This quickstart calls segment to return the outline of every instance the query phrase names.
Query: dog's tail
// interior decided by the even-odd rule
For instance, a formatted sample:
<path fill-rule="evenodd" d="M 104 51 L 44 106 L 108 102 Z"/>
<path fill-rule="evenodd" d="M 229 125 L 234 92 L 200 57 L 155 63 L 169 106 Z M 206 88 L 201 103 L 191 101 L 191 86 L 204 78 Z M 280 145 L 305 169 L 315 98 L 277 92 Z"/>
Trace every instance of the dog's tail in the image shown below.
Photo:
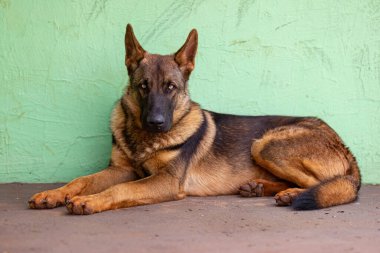
<path fill-rule="evenodd" d="M 324 181 L 317 185 L 300 194 L 293 202 L 292 207 L 297 210 L 310 210 L 324 208 L 332 206 L 339 205 L 352 202 L 357 199 L 359 190 L 361 185 L 361 177 L 358 165 L 354 157 L 350 153 L 349 162 L 349 168 L 347 171 L 346 175 L 334 177 L 328 180 Z"/>

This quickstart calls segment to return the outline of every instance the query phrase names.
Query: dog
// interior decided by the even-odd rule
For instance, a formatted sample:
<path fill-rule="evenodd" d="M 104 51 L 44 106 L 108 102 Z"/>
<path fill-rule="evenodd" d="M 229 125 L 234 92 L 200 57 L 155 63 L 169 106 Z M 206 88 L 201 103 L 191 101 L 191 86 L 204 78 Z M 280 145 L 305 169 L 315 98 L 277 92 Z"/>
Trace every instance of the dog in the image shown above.
<path fill-rule="evenodd" d="M 65 204 L 69 213 L 78 215 L 89 214 L 115 209 L 183 199 L 187 196 L 208 196 L 232 194 L 239 194 L 244 197 L 273 196 L 278 206 L 290 206 L 298 210 L 318 209 L 352 202 L 357 198 L 361 183 L 360 171 L 355 158 L 334 130 L 320 119 L 311 117 L 265 116 L 240 116 L 223 114 L 201 109 L 200 105 L 190 100 L 188 87 L 190 75 L 195 66 L 195 60 L 198 44 L 198 32 L 194 29 L 190 32 L 185 43 L 175 54 L 167 55 L 151 54 L 144 50 L 136 38 L 131 25 L 126 26 L 125 43 L 126 53 L 125 62 L 129 77 L 129 82 L 123 95 L 114 108 L 111 119 L 112 141 L 112 152 L 109 166 L 102 171 L 91 175 L 80 177 L 57 189 L 45 191 L 34 195 L 29 201 L 29 207 L 33 209 L 53 208 Z"/>

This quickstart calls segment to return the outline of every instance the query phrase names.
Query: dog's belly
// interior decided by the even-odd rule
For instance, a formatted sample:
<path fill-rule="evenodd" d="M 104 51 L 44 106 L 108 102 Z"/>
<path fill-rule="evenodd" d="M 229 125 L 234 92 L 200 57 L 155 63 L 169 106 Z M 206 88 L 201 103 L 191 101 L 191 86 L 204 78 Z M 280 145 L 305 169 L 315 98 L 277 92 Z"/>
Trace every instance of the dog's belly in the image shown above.
<path fill-rule="evenodd" d="M 184 185 L 184 190 L 187 196 L 209 196 L 218 195 L 237 194 L 240 186 L 249 182 L 256 178 L 266 178 L 268 173 L 253 163 L 244 167 L 238 168 L 227 163 L 218 161 L 219 162 L 212 162 L 202 163 L 189 169 Z"/>

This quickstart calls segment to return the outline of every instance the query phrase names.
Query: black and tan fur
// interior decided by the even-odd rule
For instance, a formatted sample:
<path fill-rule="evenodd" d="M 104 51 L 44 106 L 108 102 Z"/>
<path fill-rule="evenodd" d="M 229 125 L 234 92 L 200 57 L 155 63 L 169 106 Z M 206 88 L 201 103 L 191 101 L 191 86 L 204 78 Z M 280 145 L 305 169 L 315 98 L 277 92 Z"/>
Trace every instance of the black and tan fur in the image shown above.
<path fill-rule="evenodd" d="M 35 194 L 29 202 L 30 208 L 53 208 L 65 204 L 69 212 L 75 214 L 90 214 L 107 210 L 181 199 L 187 196 L 204 196 L 240 193 L 243 196 L 274 196 L 278 205 L 291 205 L 297 209 L 315 209 L 352 202 L 357 198 L 361 180 L 358 166 L 354 157 L 336 133 L 325 123 L 318 118 L 273 116 L 240 116 L 221 114 L 201 109 L 198 104 L 190 100 L 188 89 L 188 80 L 194 67 L 198 41 L 196 29 L 191 31 L 184 45 L 174 55 L 162 55 L 150 54 L 143 49 L 137 40 L 130 25 L 128 25 L 125 38 L 126 52 L 126 61 L 130 82 L 124 94 L 113 110 L 111 124 L 113 143 L 111 159 L 109 167 L 98 173 L 78 178 L 60 188 Z"/>

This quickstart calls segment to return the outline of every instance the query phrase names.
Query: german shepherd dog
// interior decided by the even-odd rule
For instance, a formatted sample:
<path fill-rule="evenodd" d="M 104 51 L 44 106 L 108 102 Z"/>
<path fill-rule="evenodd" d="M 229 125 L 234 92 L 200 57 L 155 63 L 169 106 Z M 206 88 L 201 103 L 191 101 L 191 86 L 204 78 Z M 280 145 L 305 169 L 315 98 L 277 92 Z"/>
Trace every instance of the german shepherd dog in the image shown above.
<path fill-rule="evenodd" d="M 209 196 L 231 194 L 239 194 L 245 197 L 273 196 L 278 206 L 291 206 L 297 210 L 318 209 L 353 202 L 357 197 L 361 182 L 361 178 L 357 162 L 336 132 L 320 119 L 311 117 L 263 116 L 241 116 L 222 114 L 204 110 L 196 103 L 190 100 L 188 88 L 190 74 L 194 68 L 198 42 L 197 31 L 193 28 L 184 44 L 175 54 L 167 55 L 151 54 L 144 50 L 135 37 L 132 27 L 128 24 L 126 28 L 125 40 L 126 54 L 125 61 L 130 81 L 123 95 L 113 110 L 111 124 L 113 145 L 109 167 L 100 172 L 77 178 L 66 185 L 57 189 L 45 191 L 34 195 L 29 202 L 29 207 L 34 209 L 53 208 L 65 204 L 69 213 L 76 214 L 91 214 L 108 210 L 182 199 L 188 196 Z"/>

